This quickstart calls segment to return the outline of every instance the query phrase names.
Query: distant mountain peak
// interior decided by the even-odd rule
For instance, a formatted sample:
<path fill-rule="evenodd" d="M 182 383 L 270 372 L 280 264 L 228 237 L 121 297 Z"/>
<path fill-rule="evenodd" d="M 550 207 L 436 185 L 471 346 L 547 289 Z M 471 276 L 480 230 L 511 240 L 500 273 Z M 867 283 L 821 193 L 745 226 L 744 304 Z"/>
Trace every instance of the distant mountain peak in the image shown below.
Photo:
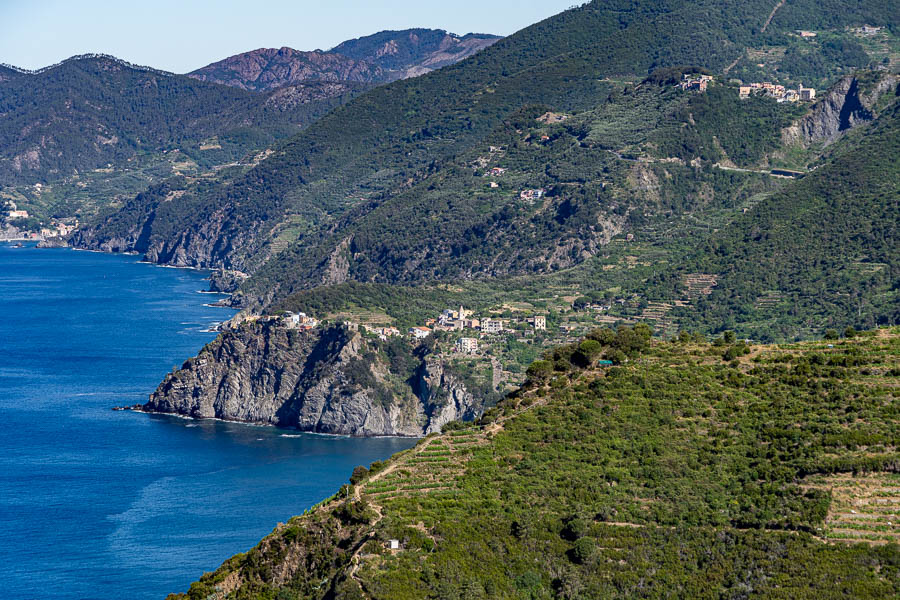
<path fill-rule="evenodd" d="M 461 37 L 443 30 L 427 29 L 410 29 L 399 31 L 385 31 L 344 42 L 329 50 L 300 51 L 289 47 L 259 49 L 229 57 L 190 73 L 193 78 L 232 86 L 254 91 L 264 91 L 311 81 L 370 83 L 382 83 L 419 75 L 463 59 L 496 42 L 500 37 L 487 34 L 468 34 Z"/>
<path fill-rule="evenodd" d="M 174 73 L 147 66 L 138 65 L 108 54 L 100 53 L 86 53 L 67 58 L 57 63 L 33 70 L 22 68 L 6 63 L 0 63 L 0 67 L 24 75 L 39 75 L 66 65 L 82 62 L 107 62 L 133 70 L 150 72 L 171 77 Z"/>
<path fill-rule="evenodd" d="M 218 83 L 253 91 L 268 91 L 287 85 L 291 85 L 313 81 L 365 83 L 378 80 L 382 70 L 369 63 L 320 50 L 301 51 L 286 47 L 276 48 L 262 48 L 227 58 L 192 72 L 189 76 L 200 80 Z"/>

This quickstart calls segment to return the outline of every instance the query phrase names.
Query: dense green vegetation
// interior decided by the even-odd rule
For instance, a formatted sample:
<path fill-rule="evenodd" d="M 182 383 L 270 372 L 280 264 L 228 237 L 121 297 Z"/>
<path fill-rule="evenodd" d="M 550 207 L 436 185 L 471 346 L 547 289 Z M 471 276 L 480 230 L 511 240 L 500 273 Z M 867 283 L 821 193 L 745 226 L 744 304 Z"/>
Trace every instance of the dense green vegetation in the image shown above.
<path fill-rule="evenodd" d="M 47 210 L 45 217 L 70 215 L 75 213 L 61 201 L 71 201 L 72 194 L 92 192 L 91 200 L 115 190 L 115 184 L 103 184 L 113 178 L 131 196 L 155 179 L 171 176 L 173 168 L 197 172 L 240 159 L 251 152 L 259 151 L 299 132 L 304 126 L 367 88 L 348 84 L 346 92 L 333 97 L 312 89 L 292 94 L 285 91 L 259 95 L 182 76 L 138 67 L 107 57 L 81 57 L 33 74 L 8 71 L 16 76 L 0 84 L 0 185 L 7 187 L 51 182 L 65 190 L 65 197 L 43 208 L 41 194 L 27 194 L 25 206 L 33 211 Z M 164 153 L 177 151 L 179 157 L 170 161 Z M 124 181 L 129 177 L 137 179 L 137 185 Z M 65 215 L 52 215 L 53 210 L 65 211 Z M 160 162 L 166 169 L 159 173 Z"/>
<path fill-rule="evenodd" d="M 897 296 L 900 258 L 898 219 L 900 212 L 900 175 L 897 158 L 900 154 L 900 103 L 895 103 L 892 109 L 859 138 L 846 140 L 831 160 L 800 181 L 756 205 L 753 210 L 700 242 L 696 251 L 689 252 L 676 268 L 651 278 L 651 298 L 677 297 L 686 273 L 699 272 L 722 274 L 714 292 L 682 315 L 687 323 L 727 329 L 739 327 L 742 333 L 758 339 L 789 338 L 805 330 L 810 333 L 848 325 L 866 328 L 900 322 L 900 303 Z M 764 308 L 758 304 L 759 298 L 772 293 L 779 301 Z"/>
<path fill-rule="evenodd" d="M 354 471 L 354 483 L 321 508 L 282 527 L 247 554 L 237 556 L 193 586 L 187 597 L 205 598 L 227 579 L 228 598 L 663 598 L 771 597 L 776 598 L 885 598 L 900 595 L 900 527 L 887 523 L 870 531 L 886 545 L 826 543 L 822 537 L 833 509 L 828 477 L 867 473 L 889 486 L 873 493 L 890 494 L 896 487 L 898 422 L 896 402 L 900 330 L 872 332 L 840 342 L 752 348 L 738 360 L 724 361 L 734 335 L 710 344 L 692 339 L 651 345 L 646 328 L 598 331 L 583 343 L 558 349 L 546 357 L 550 369 L 534 368 L 527 386 L 485 414 L 479 424 L 456 426 L 367 471 Z M 620 366 L 597 369 L 593 362 L 618 351 L 626 357 Z M 401 540 L 402 550 L 388 553 L 381 543 L 392 537 Z M 862 522 L 857 537 L 868 535 Z"/>
<path fill-rule="evenodd" d="M 424 177 L 422 182 L 396 194 L 384 195 L 354 209 L 325 235 L 310 235 L 266 265 L 243 290 L 254 294 L 266 289 L 280 296 L 316 285 L 342 244 L 348 265 L 344 277 L 359 281 L 419 283 L 428 281 L 494 277 L 515 273 L 541 273 L 568 267 L 600 252 L 602 244 L 621 231 L 639 231 L 669 217 L 736 205 L 740 200 L 777 187 L 778 182 L 758 175 L 712 168 L 709 163 L 724 160 L 751 167 L 779 143 L 778 131 L 800 113 L 797 109 L 762 98 L 741 103 L 733 87 L 714 86 L 707 95 L 689 94 L 647 81 L 633 90 L 614 90 L 597 107 L 571 115 L 560 124 L 546 125 L 540 119 L 548 107 L 536 106 L 520 110 L 499 126 L 480 146 Z M 616 153 L 665 159 L 674 163 L 637 162 L 618 159 Z M 521 198 L 521 190 L 540 189 L 547 193 L 541 198 Z M 702 168 L 685 165 L 696 158 L 705 162 Z M 494 166 L 507 170 L 498 177 L 489 172 Z"/>
<path fill-rule="evenodd" d="M 760 31 L 772 9 L 771 2 L 662 1 L 650 3 L 619 0 L 586 4 L 519 32 L 463 62 L 417 79 L 398 82 L 377 89 L 336 110 L 236 182 L 187 195 L 167 218 L 199 223 L 218 213 L 224 218 L 217 247 L 231 249 L 214 257 L 213 265 L 257 269 L 271 254 L 278 257 L 247 289 L 256 298 L 277 295 L 335 280 L 330 271 L 344 243 L 360 243 L 362 262 L 349 274 L 338 272 L 337 279 L 408 281 L 410 265 L 390 265 L 396 253 L 416 255 L 415 262 L 426 259 L 435 232 L 420 219 L 414 222 L 421 228 L 399 239 L 383 223 L 457 208 L 473 200 L 458 197 L 458 190 L 444 187 L 445 197 L 430 197 L 422 211 L 417 206 L 425 180 L 438 185 L 465 179 L 458 158 L 478 151 L 524 107 L 541 104 L 568 113 L 597 109 L 599 102 L 618 103 L 618 96 L 658 68 L 689 65 L 720 73 L 752 45 L 768 43 L 799 28 L 840 28 L 865 22 L 887 25 L 893 16 L 891 2 L 871 1 L 848 7 L 842 3 L 802 1 L 779 10 L 764 34 Z M 587 236 L 586 225 L 600 221 L 590 237 L 602 239 L 609 231 L 607 216 L 596 211 L 597 190 L 585 185 L 584 198 L 556 196 L 560 203 L 537 218 L 534 236 L 523 239 L 523 248 L 534 248 L 534 257 L 508 252 L 494 273 L 485 265 L 486 257 L 470 254 L 470 241 L 481 236 L 513 237 L 531 229 L 530 216 L 515 207 L 502 208 L 510 198 L 483 195 L 465 209 L 451 240 L 416 277 L 461 277 L 502 274 L 511 261 L 537 271 L 562 268 L 593 249 L 578 242 Z M 738 163 L 760 158 L 777 138 L 777 127 L 791 111 L 750 102 L 734 115 L 732 98 L 726 109 L 700 103 L 695 107 L 707 123 L 685 132 L 669 131 L 657 143 L 678 156 L 700 153 L 711 159 L 726 154 Z M 578 160 L 588 171 L 607 168 L 599 152 L 585 152 L 583 157 L 560 157 L 560 170 Z M 566 152 L 573 137 L 582 142 L 588 132 L 583 129 L 548 141 L 547 154 Z M 163 219 L 154 219 L 149 235 L 164 244 L 173 240 L 163 238 Z M 620 212 L 630 213 L 629 198 L 620 198 Z M 718 132 L 717 127 L 727 121 L 736 133 Z M 563 237 L 560 248 L 547 247 L 553 237 Z M 561 258 L 548 264 L 542 258 L 549 252 Z M 250 243 L 238 236 L 247 231 L 255 232 Z M 643 214 L 642 202 L 635 202 L 634 214 Z M 564 175 L 549 173 L 559 181 L 569 183 Z M 691 114 L 669 106 L 684 119 Z M 603 187 L 595 176 L 587 183 Z M 724 149 L 715 147 L 712 131 Z"/>
<path fill-rule="evenodd" d="M 811 174 L 795 182 L 759 174 L 669 161 L 683 151 L 706 153 L 707 160 L 730 160 L 749 168 L 779 145 L 778 133 L 797 110 L 761 97 L 740 103 L 733 87 L 715 85 L 703 96 L 655 86 L 652 78 L 615 102 L 572 115 L 562 123 L 547 127 L 534 120 L 543 107 L 520 112 L 487 140 L 504 148 L 503 153 L 473 152 L 404 193 L 373 206 L 327 239 L 349 240 L 345 252 L 349 278 L 380 283 L 351 283 L 296 292 L 277 306 L 328 313 L 351 307 L 378 309 L 410 325 L 460 302 L 482 310 L 513 300 L 529 302 L 555 295 L 640 296 L 639 303 L 685 301 L 668 315 L 678 327 L 709 332 L 736 328 L 742 336 L 764 341 L 821 335 L 827 327 L 871 327 L 898 322 L 897 304 L 897 165 L 900 106 L 892 93 L 875 123 L 853 132 L 819 158 Z M 331 244 L 303 251 L 287 251 L 262 269 L 247 289 L 288 291 L 314 284 Z M 598 218 L 612 225 L 612 232 L 635 232 L 633 244 L 589 245 L 599 237 Z M 690 293 L 687 278 L 696 273 L 717 281 L 709 295 Z M 481 174 L 494 164 L 509 168 L 491 190 Z M 519 199 L 517 190 L 545 186 L 548 195 L 536 202 Z M 610 151 L 645 157 L 643 162 L 618 160 Z M 391 280 L 420 285 L 417 289 L 387 286 Z M 659 127 L 639 130 L 638 123 L 658 121 Z M 453 285 L 435 286 L 434 279 L 455 281 Z M 471 167 L 482 156 L 488 167 Z M 861 73 L 860 85 L 874 85 Z M 518 271 L 538 275 L 509 277 Z M 641 313 L 619 313 L 624 319 Z M 545 133 L 549 141 L 534 142 Z"/>

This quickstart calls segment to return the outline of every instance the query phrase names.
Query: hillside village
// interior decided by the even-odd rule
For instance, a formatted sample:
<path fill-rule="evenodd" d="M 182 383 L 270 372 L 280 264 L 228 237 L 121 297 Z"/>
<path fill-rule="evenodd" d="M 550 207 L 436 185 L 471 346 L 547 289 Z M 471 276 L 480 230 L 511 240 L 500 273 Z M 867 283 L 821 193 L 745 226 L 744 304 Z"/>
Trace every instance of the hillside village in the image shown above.
<path fill-rule="evenodd" d="M 743 85 L 739 87 L 739 97 L 744 98 L 759 94 L 775 99 L 778 102 L 813 102 L 816 97 L 816 90 L 813 88 L 805 88 L 802 84 L 796 89 L 786 89 L 785 86 L 774 84 L 770 82 L 764 82 L 762 83 L 752 83 L 748 85 Z"/>
<path fill-rule="evenodd" d="M 675 328 L 668 314 L 673 308 L 689 306 L 692 300 L 709 295 L 716 284 L 716 277 L 703 274 L 693 274 L 684 281 L 684 299 L 672 304 L 652 303 L 636 295 L 602 294 L 557 297 L 543 312 L 528 303 L 505 304 L 478 311 L 464 308 L 447 308 L 415 325 L 404 328 L 383 322 L 383 318 L 363 312 L 355 315 L 346 313 L 331 315 L 321 320 L 302 312 L 288 312 L 249 318 L 280 322 L 283 327 L 299 331 L 307 331 L 341 321 L 348 329 L 383 342 L 404 341 L 414 348 L 423 344 L 459 369 L 478 373 L 498 393 L 506 392 L 524 381 L 526 368 L 545 351 L 563 344 L 571 343 L 598 328 L 647 323 L 663 335 L 673 335 Z"/>
<path fill-rule="evenodd" d="M 801 84 L 795 89 L 789 89 L 782 85 L 769 82 L 755 82 L 747 84 L 741 83 L 738 88 L 739 98 L 747 98 L 754 94 L 774 99 L 778 102 L 814 102 L 816 97 L 816 89 L 805 87 Z M 702 93 L 707 91 L 709 85 L 716 80 L 713 76 L 702 74 L 684 74 L 681 81 L 674 86 L 683 91 L 694 91 Z"/>
<path fill-rule="evenodd" d="M 37 220 L 26 210 L 19 209 L 15 202 L 7 199 L 0 208 L 0 240 L 9 241 L 19 240 L 28 241 L 43 241 L 55 238 L 62 238 L 72 233 L 78 226 L 78 219 L 74 217 L 53 220 L 48 224 Z"/>

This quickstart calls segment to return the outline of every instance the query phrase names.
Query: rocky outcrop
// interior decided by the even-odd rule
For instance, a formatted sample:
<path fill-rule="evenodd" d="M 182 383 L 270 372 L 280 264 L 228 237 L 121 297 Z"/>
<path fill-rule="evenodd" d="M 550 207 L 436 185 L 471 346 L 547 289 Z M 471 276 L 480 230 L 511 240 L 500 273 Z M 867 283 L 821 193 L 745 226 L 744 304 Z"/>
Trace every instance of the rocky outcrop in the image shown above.
<path fill-rule="evenodd" d="M 68 246 L 67 238 L 61 237 L 49 237 L 40 241 L 39 241 L 36 247 L 41 249 L 50 248 L 64 248 Z"/>
<path fill-rule="evenodd" d="M 862 80 L 856 75 L 846 76 L 831 88 L 813 107 L 809 114 L 781 133 L 785 145 L 801 145 L 805 147 L 818 143 L 826 146 L 834 142 L 848 130 L 871 121 L 876 117 L 875 108 L 883 94 L 897 94 L 900 76 L 886 73 L 878 74 L 865 73 L 866 79 Z"/>
<path fill-rule="evenodd" d="M 485 408 L 484 401 L 467 390 L 465 385 L 446 369 L 440 359 L 428 358 L 422 364 L 414 381 L 415 391 L 420 402 L 428 414 L 428 422 L 424 434 L 440 432 L 442 427 L 447 423 L 458 420 L 471 421 L 479 417 Z"/>
<path fill-rule="evenodd" d="M 365 61 L 355 60 L 342 55 L 321 51 L 304 52 L 287 47 L 277 48 L 263 48 L 230 57 L 202 68 L 189 74 L 193 78 L 227 85 L 253 91 L 268 91 L 287 85 L 313 81 L 340 82 L 376 82 L 382 75 L 381 69 Z"/>
<path fill-rule="evenodd" d="M 311 432 L 363 436 L 419 436 L 436 431 L 449 421 L 475 419 L 484 410 L 483 401 L 468 391 L 462 382 L 444 369 L 440 360 L 420 351 L 418 368 L 408 373 L 397 372 L 391 365 L 409 361 L 391 361 L 384 357 L 392 351 L 378 347 L 379 343 L 339 324 L 307 331 L 288 329 L 276 320 L 248 322 L 222 334 L 179 370 L 168 375 L 143 407 L 145 411 L 273 425 Z"/>
<path fill-rule="evenodd" d="M 209 279 L 210 283 L 209 287 L 209 291 L 227 293 L 234 293 L 249 276 L 245 273 L 232 270 L 219 269 L 212 272 Z"/>

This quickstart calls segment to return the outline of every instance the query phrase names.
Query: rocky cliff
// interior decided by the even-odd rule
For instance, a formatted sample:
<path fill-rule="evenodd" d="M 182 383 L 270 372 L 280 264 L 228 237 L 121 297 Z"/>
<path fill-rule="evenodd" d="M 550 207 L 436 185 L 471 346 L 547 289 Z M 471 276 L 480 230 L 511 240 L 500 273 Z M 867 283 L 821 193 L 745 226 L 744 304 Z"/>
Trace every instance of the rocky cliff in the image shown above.
<path fill-rule="evenodd" d="M 786 145 L 802 145 L 807 147 L 813 144 L 829 145 L 841 137 L 843 133 L 857 126 L 871 121 L 877 116 L 877 107 L 880 100 L 886 94 L 897 95 L 900 76 L 885 73 L 865 73 L 862 77 L 858 75 L 849 75 L 843 78 L 828 91 L 813 107 L 811 111 L 798 122 L 784 131 L 782 137 Z"/>
<path fill-rule="evenodd" d="M 275 425 L 311 432 L 361 436 L 419 436 L 438 431 L 445 423 L 455 420 L 473 420 L 484 410 L 483 401 L 467 390 L 463 382 L 444 369 L 439 359 L 422 347 L 415 351 L 403 341 L 382 342 L 371 339 L 342 325 L 333 325 L 308 331 L 288 329 L 276 321 L 256 321 L 222 334 L 179 370 L 167 376 L 143 407 L 145 411 Z"/>
<path fill-rule="evenodd" d="M 376 82 L 381 76 L 383 70 L 365 61 L 355 60 L 345 56 L 322 51 L 299 51 L 288 47 L 276 48 L 264 48 L 233 56 L 209 65 L 189 74 L 194 79 L 218 83 L 253 91 L 263 91 L 272 90 L 285 85 L 313 81 L 340 82 Z"/>
<path fill-rule="evenodd" d="M 250 222 L 236 224 L 229 219 L 229 213 L 221 207 L 211 207 L 203 213 L 192 207 L 194 196 L 186 181 L 173 178 L 152 187 L 128 202 L 120 210 L 101 219 L 92 226 L 77 230 L 70 238 L 70 245 L 76 248 L 114 253 L 131 252 L 141 254 L 146 262 L 173 266 L 221 269 L 240 272 L 250 270 L 244 260 L 248 255 L 259 250 L 268 240 L 262 219 L 256 215 Z M 185 215 L 195 216 L 196 221 L 188 226 L 184 225 Z M 211 288 L 218 292 L 222 288 Z M 263 251 L 260 256 L 266 258 Z"/>

